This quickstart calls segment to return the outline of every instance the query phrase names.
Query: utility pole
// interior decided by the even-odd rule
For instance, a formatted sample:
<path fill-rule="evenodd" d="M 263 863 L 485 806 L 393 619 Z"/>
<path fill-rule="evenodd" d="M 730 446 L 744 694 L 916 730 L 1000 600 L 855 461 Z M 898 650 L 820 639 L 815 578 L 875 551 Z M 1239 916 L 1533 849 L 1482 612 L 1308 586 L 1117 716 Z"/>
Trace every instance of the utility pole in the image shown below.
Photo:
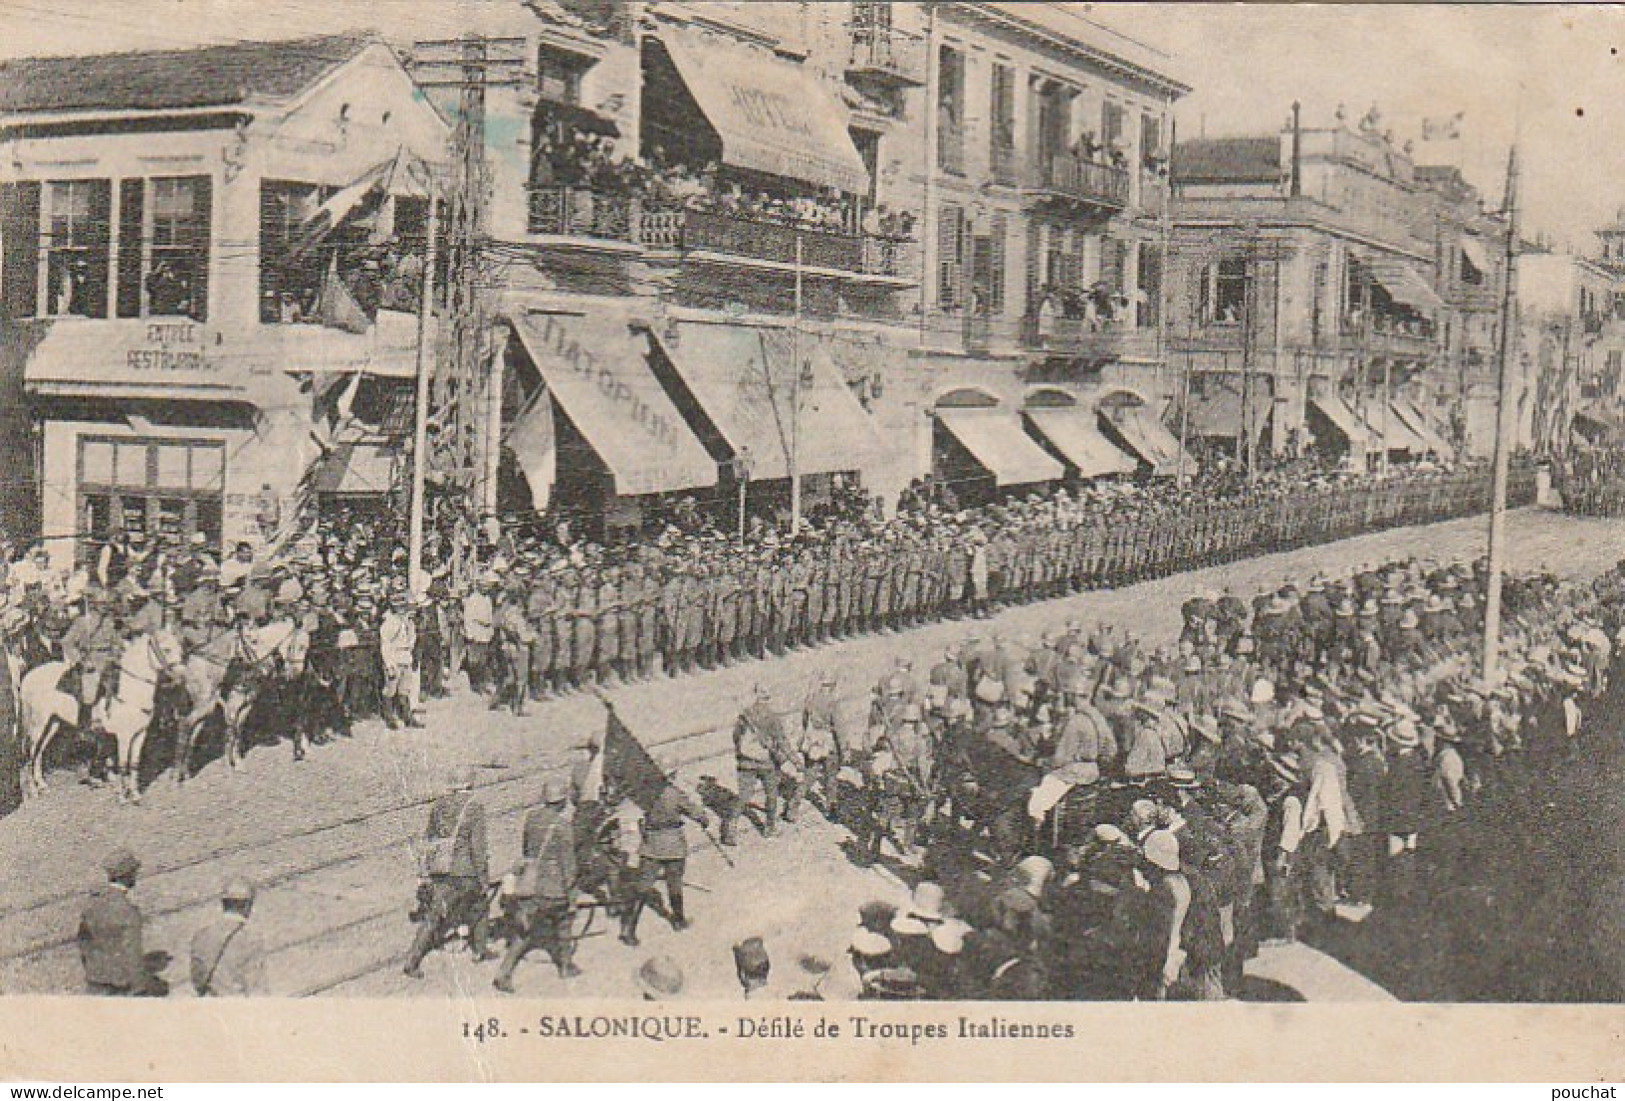
<path fill-rule="evenodd" d="M 417 331 L 414 425 L 410 498 L 408 553 L 408 585 L 414 589 L 420 582 L 422 571 L 427 461 L 427 432 L 431 378 L 433 365 L 430 321 L 434 304 L 434 276 L 438 261 L 438 214 L 440 202 L 431 180 L 428 202 L 426 253 L 421 285 Z"/>
<path fill-rule="evenodd" d="M 798 228 L 795 238 L 795 263 L 794 310 L 792 328 L 792 365 L 791 396 L 792 400 L 788 462 L 788 472 L 790 484 L 790 533 L 793 537 L 799 531 L 802 514 L 802 490 L 799 466 L 799 439 L 801 423 L 801 398 L 803 365 L 802 354 L 803 270 L 803 235 Z"/>
<path fill-rule="evenodd" d="M 495 512 L 496 472 L 500 457 L 501 393 L 501 358 L 489 353 L 489 311 L 486 304 L 487 278 L 484 270 L 489 174 L 486 158 L 486 91 L 492 87 L 521 84 L 526 66 L 526 46 L 521 38 L 489 38 L 470 35 L 455 39 L 417 42 L 412 69 L 415 81 L 425 89 L 454 89 L 458 92 L 453 143 L 454 182 L 446 198 L 446 296 L 450 343 L 446 361 L 439 366 L 429 401 L 435 407 L 437 465 L 475 498 L 482 514 Z"/>
<path fill-rule="evenodd" d="M 1516 353 L 1517 296 L 1518 204 L 1519 163 L 1517 144 L 1509 151 L 1505 197 L 1507 232 L 1500 334 L 1496 428 L 1487 553 L 1488 570 L 1481 675 L 1485 686 L 1493 685 L 1497 672 L 1502 589 L 1502 567 L 1505 554 L 1505 511 L 1511 441 L 1508 421 L 1511 410 L 1512 360 Z"/>

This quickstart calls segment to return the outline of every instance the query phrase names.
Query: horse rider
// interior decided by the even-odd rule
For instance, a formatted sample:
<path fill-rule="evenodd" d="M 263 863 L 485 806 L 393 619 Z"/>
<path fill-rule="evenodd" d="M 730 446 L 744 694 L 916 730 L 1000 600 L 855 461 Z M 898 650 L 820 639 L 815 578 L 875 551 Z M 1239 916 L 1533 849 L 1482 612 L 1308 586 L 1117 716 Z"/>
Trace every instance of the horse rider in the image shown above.
<path fill-rule="evenodd" d="M 110 597 L 106 589 L 94 587 L 87 590 L 85 607 L 70 625 L 61 642 L 63 657 L 67 667 L 77 672 L 77 695 L 80 706 L 78 728 L 92 741 L 91 775 L 97 779 L 105 778 L 108 759 L 116 755 L 116 749 L 108 745 L 110 739 L 93 732 L 92 717 L 95 708 L 111 691 L 109 672 L 116 667 L 123 648 L 123 636 L 118 619 L 110 607 Z"/>

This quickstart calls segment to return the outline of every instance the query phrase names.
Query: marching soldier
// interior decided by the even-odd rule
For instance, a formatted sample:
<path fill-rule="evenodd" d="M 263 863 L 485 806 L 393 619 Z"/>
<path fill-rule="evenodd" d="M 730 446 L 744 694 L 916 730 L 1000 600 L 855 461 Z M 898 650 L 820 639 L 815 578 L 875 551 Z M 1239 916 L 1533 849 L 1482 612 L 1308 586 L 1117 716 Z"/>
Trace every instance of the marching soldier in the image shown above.
<path fill-rule="evenodd" d="M 265 950 L 257 930 L 248 927 L 256 893 L 252 883 L 241 877 L 235 877 L 226 883 L 221 895 L 222 915 L 198 930 L 192 941 L 190 952 L 190 976 L 194 989 L 199 996 L 254 996 L 267 994 Z"/>
<path fill-rule="evenodd" d="M 742 808 L 747 807 L 757 788 L 763 793 L 765 817 L 761 833 L 768 838 L 776 835 L 780 804 L 780 771 L 791 757 L 789 743 L 780 718 L 771 708 L 771 694 L 765 686 L 757 685 L 753 702 L 741 712 L 734 729 L 739 795 Z M 723 821 L 724 843 L 732 841 L 734 822 Z"/>
<path fill-rule="evenodd" d="M 622 912 L 620 940 L 630 946 L 638 946 L 637 927 L 643 910 L 650 902 L 660 908 L 657 886 L 663 880 L 666 886 L 667 902 L 664 911 L 675 931 L 683 931 L 689 927 L 684 904 L 684 880 L 688 848 L 683 824 L 685 819 L 692 820 L 704 830 L 709 824 L 709 817 L 701 806 L 677 787 L 674 771 L 668 774 L 666 783 L 641 822 L 642 837 L 638 855 L 639 871 L 634 897 Z"/>
<path fill-rule="evenodd" d="M 411 978 L 422 978 L 421 963 L 433 949 L 441 945 L 450 932 L 465 923 L 469 929 L 468 941 L 477 961 L 493 958 L 487 949 L 488 905 L 487 887 L 489 858 L 485 807 L 473 793 L 473 774 L 469 768 L 456 768 L 448 775 L 447 792 L 431 808 L 420 856 L 419 929 L 402 972 Z"/>
<path fill-rule="evenodd" d="M 574 943 L 571 926 L 577 871 L 576 844 L 569 786 L 561 776 L 547 779 L 542 792 L 542 805 L 527 812 L 522 829 L 522 859 L 511 894 L 515 930 L 492 985 L 501 992 L 514 993 L 512 977 L 522 959 L 534 946 L 547 950 L 563 980 L 582 974 L 573 961 Z"/>
<path fill-rule="evenodd" d="M 803 782 L 809 793 L 816 786 L 825 817 L 833 820 L 837 793 L 837 775 L 841 764 L 838 741 L 839 705 L 836 689 L 837 681 L 833 671 L 826 671 L 820 678 L 819 684 L 808 694 L 803 706 L 799 752 L 805 764 L 806 774 Z"/>

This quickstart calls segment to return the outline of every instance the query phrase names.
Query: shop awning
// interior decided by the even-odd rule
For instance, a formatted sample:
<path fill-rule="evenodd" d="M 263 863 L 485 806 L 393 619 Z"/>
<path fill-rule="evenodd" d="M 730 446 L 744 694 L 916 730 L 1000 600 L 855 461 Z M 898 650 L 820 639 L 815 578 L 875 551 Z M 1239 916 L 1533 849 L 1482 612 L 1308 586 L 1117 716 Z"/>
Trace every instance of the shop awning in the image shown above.
<path fill-rule="evenodd" d="M 795 337 L 786 330 L 728 324 L 680 323 L 674 340 L 660 342 L 683 380 L 733 453 L 748 460 L 748 480 L 759 481 L 789 477 L 792 450 L 799 474 L 859 471 L 872 463 L 881 446 L 871 420 L 816 337 L 801 337 L 802 370 L 795 368 Z"/>
<path fill-rule="evenodd" d="M 1408 424 L 1395 405 L 1391 403 L 1386 419 L 1380 407 L 1369 412 L 1367 418 L 1375 437 L 1384 441 L 1385 449 L 1391 452 L 1400 451 L 1420 455 L 1430 450 L 1428 443 Z"/>
<path fill-rule="evenodd" d="M 1372 440 L 1372 434 L 1366 425 L 1338 394 L 1311 396 L 1307 400 L 1343 435 L 1351 450 L 1360 450 L 1368 447 Z"/>
<path fill-rule="evenodd" d="M 1454 449 L 1435 428 L 1431 420 L 1409 401 L 1398 399 L 1392 404 L 1406 424 L 1423 442 L 1426 450 L 1447 459 L 1453 456 Z"/>
<path fill-rule="evenodd" d="M 935 413 L 940 421 L 983 467 L 993 474 L 998 486 L 1024 485 L 1061 479 L 1065 474 L 1063 466 L 1027 435 L 1016 415 L 1002 409 L 940 408 Z"/>
<path fill-rule="evenodd" d="M 1472 266 L 1481 274 L 1488 274 L 1491 270 L 1488 250 L 1483 242 L 1475 236 L 1462 236 L 1460 243 L 1462 251 Z"/>
<path fill-rule="evenodd" d="M 868 172 L 849 135 L 841 106 L 812 75 L 793 62 L 757 50 L 671 33 L 660 38 L 684 82 L 722 142 L 724 163 L 733 167 L 802 181 L 854 194 L 868 193 Z"/>
<path fill-rule="evenodd" d="M 1092 409 L 1057 407 L 1053 408 L 1029 408 L 1024 412 L 1033 425 L 1078 472 L 1083 478 L 1090 478 L 1133 473 L 1137 467 L 1137 460 L 1123 453 L 1102 434 L 1097 425 L 1097 415 Z"/>
<path fill-rule="evenodd" d="M 313 493 L 326 495 L 371 496 L 387 495 L 393 487 L 395 463 L 400 453 L 395 448 L 377 444 L 354 443 L 342 445 L 317 460 L 310 476 L 310 488 Z"/>
<path fill-rule="evenodd" d="M 1444 304 L 1422 273 L 1406 262 L 1391 259 L 1373 258 L 1368 263 L 1372 275 L 1394 301 L 1423 314 L 1431 314 L 1444 308 Z"/>
<path fill-rule="evenodd" d="M 626 318 L 609 313 L 590 317 L 556 314 L 522 314 L 512 319 L 512 325 L 556 402 L 612 473 L 616 495 L 627 496 L 678 491 L 716 485 L 718 467 L 686 423 L 648 364 L 648 337 L 631 329 Z"/>
<path fill-rule="evenodd" d="M 1131 450 L 1150 466 L 1155 476 L 1174 476 L 1178 471 L 1182 455 L 1180 444 L 1149 408 L 1141 406 L 1124 409 L 1112 419 L 1112 423 Z"/>

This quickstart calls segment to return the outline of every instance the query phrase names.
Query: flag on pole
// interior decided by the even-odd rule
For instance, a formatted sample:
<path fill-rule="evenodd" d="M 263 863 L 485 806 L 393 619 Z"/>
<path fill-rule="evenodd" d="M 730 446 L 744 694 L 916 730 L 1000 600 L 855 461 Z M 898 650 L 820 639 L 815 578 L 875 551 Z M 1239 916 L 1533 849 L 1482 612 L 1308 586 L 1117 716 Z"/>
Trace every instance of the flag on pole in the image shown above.
<path fill-rule="evenodd" d="M 604 783 L 630 799 L 647 813 L 667 785 L 665 772 L 620 718 L 606 699 L 606 727 L 601 757 Z"/>
<path fill-rule="evenodd" d="M 1422 120 L 1422 140 L 1426 142 L 1460 140 L 1462 136 L 1461 127 L 1465 112 L 1459 111 L 1451 115 L 1427 118 Z"/>
<path fill-rule="evenodd" d="M 372 320 L 338 274 L 336 253 L 332 258 L 322 284 L 318 306 L 318 316 L 322 325 L 356 334 L 365 334 L 372 325 Z"/>
<path fill-rule="evenodd" d="M 549 392 L 544 387 L 526 411 L 522 412 L 504 439 L 526 477 L 532 496 L 532 507 L 539 513 L 547 508 L 556 476 L 557 453 L 552 403 Z"/>

